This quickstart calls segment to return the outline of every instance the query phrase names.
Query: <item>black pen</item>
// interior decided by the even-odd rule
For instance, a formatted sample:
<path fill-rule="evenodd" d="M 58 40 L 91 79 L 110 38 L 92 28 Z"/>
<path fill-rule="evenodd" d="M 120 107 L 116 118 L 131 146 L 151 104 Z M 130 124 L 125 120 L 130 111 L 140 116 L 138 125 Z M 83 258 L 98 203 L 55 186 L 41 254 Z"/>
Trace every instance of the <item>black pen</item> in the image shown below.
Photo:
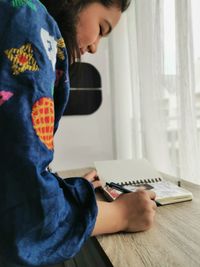
<path fill-rule="evenodd" d="M 120 185 L 113 182 L 109 182 L 111 183 L 107 183 L 105 184 L 112 188 L 114 188 L 124 193 L 129 193 L 133 191 L 127 189 Z"/>

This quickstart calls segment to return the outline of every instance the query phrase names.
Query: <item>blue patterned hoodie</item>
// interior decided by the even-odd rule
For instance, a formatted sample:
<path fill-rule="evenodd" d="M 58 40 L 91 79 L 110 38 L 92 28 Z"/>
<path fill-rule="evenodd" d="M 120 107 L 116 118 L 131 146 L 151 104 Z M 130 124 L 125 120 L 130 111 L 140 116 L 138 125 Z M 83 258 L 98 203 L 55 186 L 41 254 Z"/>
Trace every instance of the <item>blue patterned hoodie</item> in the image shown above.
<path fill-rule="evenodd" d="M 73 256 L 77 253 L 84 242 L 91 235 L 96 219 L 97 209 L 94 192 L 91 184 L 82 178 L 71 178 L 63 180 L 47 171 L 48 164 L 52 161 L 54 148 L 53 137 L 67 102 L 69 90 L 68 63 L 66 47 L 56 23 L 41 3 L 36 0 L 0 0 L 0 137 L 1 143 L 0 158 L 0 266 L 2 261 L 28 266 L 41 266 L 61 262 Z"/>

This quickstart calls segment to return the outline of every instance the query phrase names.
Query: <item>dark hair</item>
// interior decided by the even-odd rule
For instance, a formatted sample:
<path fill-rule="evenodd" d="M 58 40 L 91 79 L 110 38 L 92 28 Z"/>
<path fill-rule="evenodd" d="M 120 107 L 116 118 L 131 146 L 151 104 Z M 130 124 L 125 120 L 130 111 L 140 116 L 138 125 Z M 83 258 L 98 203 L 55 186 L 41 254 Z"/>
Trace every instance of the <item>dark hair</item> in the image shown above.
<path fill-rule="evenodd" d="M 119 8 L 122 13 L 129 7 L 131 0 L 40 0 L 46 8 L 50 15 L 54 18 L 58 25 L 65 42 L 69 58 L 70 63 L 74 62 L 76 57 L 80 57 L 80 53 L 76 38 L 76 25 L 78 17 L 80 11 L 89 4 L 94 2 L 100 3 L 106 7 L 115 6 Z"/>

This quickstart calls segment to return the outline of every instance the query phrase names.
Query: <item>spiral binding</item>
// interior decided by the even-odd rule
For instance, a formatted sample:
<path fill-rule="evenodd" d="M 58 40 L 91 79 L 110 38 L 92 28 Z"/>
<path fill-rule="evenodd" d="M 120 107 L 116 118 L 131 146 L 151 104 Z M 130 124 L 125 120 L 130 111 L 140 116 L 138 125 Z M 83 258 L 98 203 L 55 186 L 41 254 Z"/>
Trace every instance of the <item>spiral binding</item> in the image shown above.
<path fill-rule="evenodd" d="M 128 185 L 136 185 L 143 184 L 154 183 L 162 181 L 162 178 L 159 177 L 155 178 L 143 179 L 131 180 L 124 182 L 116 183 L 123 186 Z"/>

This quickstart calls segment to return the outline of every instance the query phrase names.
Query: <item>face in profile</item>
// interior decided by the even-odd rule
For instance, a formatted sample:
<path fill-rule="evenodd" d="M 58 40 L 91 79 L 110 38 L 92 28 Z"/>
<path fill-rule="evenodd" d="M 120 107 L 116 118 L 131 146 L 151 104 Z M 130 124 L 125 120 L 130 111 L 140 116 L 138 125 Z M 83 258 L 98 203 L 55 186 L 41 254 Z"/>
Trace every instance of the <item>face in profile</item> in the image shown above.
<path fill-rule="evenodd" d="M 97 50 L 99 42 L 101 38 L 107 36 L 117 24 L 121 16 L 121 10 L 115 6 L 106 7 L 99 3 L 93 3 L 83 8 L 79 15 L 79 18 L 77 24 L 77 41 L 80 51 L 81 56 L 86 52 L 95 53 Z"/>

